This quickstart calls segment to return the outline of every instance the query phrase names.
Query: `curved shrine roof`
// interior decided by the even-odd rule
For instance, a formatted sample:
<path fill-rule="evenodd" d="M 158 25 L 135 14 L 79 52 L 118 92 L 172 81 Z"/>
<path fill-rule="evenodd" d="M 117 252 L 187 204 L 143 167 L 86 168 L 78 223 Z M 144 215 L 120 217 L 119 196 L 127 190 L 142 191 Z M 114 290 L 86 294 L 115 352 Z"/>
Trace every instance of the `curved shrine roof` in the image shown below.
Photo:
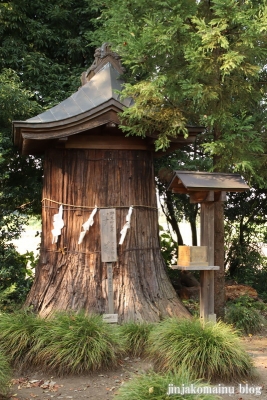
<path fill-rule="evenodd" d="M 77 92 L 73 94 L 68 98 L 50 109 L 36 116 L 25 121 L 13 121 L 13 133 L 14 143 L 20 150 L 24 154 L 38 154 L 42 153 L 50 146 L 57 146 L 59 140 L 61 147 L 64 140 L 68 140 L 68 138 L 78 134 L 82 135 L 79 146 L 81 146 L 81 140 L 89 146 L 87 137 L 94 135 L 99 137 L 97 146 L 107 146 L 108 141 L 103 139 L 101 143 L 101 136 L 116 136 L 119 142 L 127 140 L 128 143 L 139 141 L 137 147 L 143 149 L 151 148 L 157 135 L 150 135 L 147 139 L 146 147 L 144 145 L 145 141 L 140 138 L 126 138 L 118 128 L 119 122 L 118 114 L 126 107 L 130 107 L 133 103 L 132 98 L 121 99 L 119 92 L 123 89 L 124 81 L 120 78 L 124 71 L 120 59 L 117 53 L 111 51 L 110 46 L 106 43 L 100 48 L 96 49 L 94 62 L 90 68 L 82 74 L 82 85 Z M 188 144 L 194 141 L 196 134 L 203 131 L 203 127 L 188 127 L 188 137 L 186 140 L 182 135 L 172 140 L 179 146 Z M 107 132 L 107 127 L 114 127 L 113 131 Z M 71 139 L 68 146 L 74 145 L 73 139 Z"/>
<path fill-rule="evenodd" d="M 80 87 L 80 89 L 65 100 L 45 112 L 27 120 L 27 122 L 34 123 L 40 123 L 60 121 L 76 116 L 78 116 L 103 104 L 112 99 L 118 101 L 122 106 L 129 107 L 132 103 L 132 99 L 128 98 L 121 101 L 118 91 L 121 91 L 123 87 L 123 81 L 119 78 L 120 74 L 109 61 L 108 63 L 104 65 L 90 81 Z"/>

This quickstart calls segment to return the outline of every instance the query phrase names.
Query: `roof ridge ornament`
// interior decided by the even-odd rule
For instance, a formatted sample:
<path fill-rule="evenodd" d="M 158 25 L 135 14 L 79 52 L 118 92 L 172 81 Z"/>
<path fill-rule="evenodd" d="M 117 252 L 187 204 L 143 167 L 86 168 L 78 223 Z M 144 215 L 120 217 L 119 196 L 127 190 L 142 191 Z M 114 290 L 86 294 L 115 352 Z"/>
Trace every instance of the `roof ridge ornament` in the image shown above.
<path fill-rule="evenodd" d="M 82 85 L 83 85 L 89 82 L 98 71 L 102 69 L 104 65 L 110 62 L 115 69 L 121 74 L 122 74 L 126 71 L 125 70 L 121 63 L 121 58 L 118 54 L 118 53 L 112 51 L 111 48 L 111 44 L 107 42 L 106 42 L 102 44 L 102 46 L 96 49 L 94 55 L 95 59 L 91 66 L 87 69 L 89 70 L 83 72 L 81 78 Z"/>

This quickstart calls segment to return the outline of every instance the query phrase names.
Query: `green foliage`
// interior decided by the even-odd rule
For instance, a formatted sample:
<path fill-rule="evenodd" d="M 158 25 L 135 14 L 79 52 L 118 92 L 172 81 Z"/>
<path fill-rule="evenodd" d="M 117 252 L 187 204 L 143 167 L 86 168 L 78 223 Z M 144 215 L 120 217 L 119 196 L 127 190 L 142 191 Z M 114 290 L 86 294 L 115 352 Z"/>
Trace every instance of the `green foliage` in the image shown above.
<path fill-rule="evenodd" d="M 13 365 L 24 367 L 28 367 L 34 358 L 34 354 L 31 351 L 34 345 L 36 339 L 33 334 L 36 332 L 37 328 L 41 326 L 43 330 L 47 329 L 45 321 L 38 317 L 30 311 L 24 310 L 26 311 L 17 311 L 12 314 L 5 313 L 1 313 L 0 324 L 0 344 L 5 353 L 9 358 Z"/>
<path fill-rule="evenodd" d="M 117 329 L 104 322 L 101 316 L 95 315 L 86 315 L 82 312 L 77 313 L 71 312 L 63 312 L 56 314 L 51 319 L 43 319 L 26 310 L 27 311 L 19 311 L 12 314 L 1 314 L 0 323 L 0 344 L 5 352 L 9 357 L 12 363 L 24 369 L 34 365 L 44 370 L 48 370 L 57 374 L 82 373 L 88 372 L 110 367 L 116 364 L 119 356 L 122 352 L 124 342 L 122 341 Z"/>
<path fill-rule="evenodd" d="M 267 310 L 267 306 L 266 303 L 256 300 L 252 298 L 247 295 L 243 295 L 241 296 L 235 300 L 229 302 L 229 304 L 235 304 L 238 306 L 243 306 L 247 308 L 253 309 L 259 311 L 264 316 Z"/>
<path fill-rule="evenodd" d="M 42 368 L 62 375 L 71 373 L 78 374 L 110 367 L 116 364 L 118 355 L 123 351 L 123 344 L 116 329 L 103 321 L 102 317 L 98 315 L 86 315 L 82 312 L 77 313 L 71 312 L 64 312 L 56 314 L 52 319 L 47 321 L 46 330 L 42 326 L 34 332 L 35 344 L 32 349 L 34 356 L 34 362 Z"/>
<path fill-rule="evenodd" d="M 0 320 L 0 346 L 13 365 L 19 366 L 24 369 L 34 366 L 57 374 L 84 373 L 114 366 L 121 355 L 127 353 L 137 357 L 146 352 L 154 362 L 157 369 L 166 374 L 166 379 L 171 376 L 176 380 L 167 384 L 176 383 L 177 376 L 184 377 L 182 383 L 186 383 L 188 379 L 206 378 L 211 379 L 239 379 L 250 377 L 252 373 L 252 364 L 250 358 L 241 346 L 238 337 L 231 327 L 221 322 L 215 324 L 207 323 L 203 327 L 199 321 L 183 320 L 172 318 L 167 319 L 155 325 L 143 323 L 126 323 L 121 326 L 112 326 L 104 322 L 101 315 L 86 315 L 82 312 L 61 312 L 48 319 L 43 319 L 35 315 L 29 310 L 21 310 L 12 314 L 2 313 Z M 153 375 L 156 380 L 155 385 L 147 386 L 155 388 L 154 395 L 161 395 L 162 386 L 156 383 L 158 379 L 156 373 L 143 378 L 148 379 Z M 137 382 L 136 386 L 137 394 L 141 388 Z M 144 385 L 142 391 L 145 390 L 145 380 Z"/>
<path fill-rule="evenodd" d="M 26 280 L 30 280 L 28 281 L 31 282 L 32 274 L 32 270 L 28 266 L 28 262 L 34 262 L 34 256 L 32 252 L 28 252 L 22 255 L 18 253 L 14 247 L 11 245 L 3 249 L 0 248 L 0 261 L 1 265 L 0 276 L 0 291 L 4 290 L 8 288 L 14 284 L 22 285 L 26 285 Z"/>
<path fill-rule="evenodd" d="M 241 296 L 241 297 L 232 302 L 228 302 L 226 309 L 225 320 L 228 323 L 233 325 L 237 329 L 246 334 L 255 334 L 261 332 L 266 325 L 266 320 L 262 314 L 262 312 L 267 312 L 267 306 L 263 303 L 257 302 L 252 299 L 248 296 Z"/>
<path fill-rule="evenodd" d="M 119 328 L 119 332 L 122 338 L 125 342 L 125 351 L 129 354 L 133 355 L 134 357 L 138 357 L 144 354 L 146 350 L 147 343 L 149 334 L 153 328 L 153 325 L 145 322 L 139 323 L 131 322 L 122 324 Z"/>
<path fill-rule="evenodd" d="M 64 0 L 64 2 L 57 0 L 49 0 L 45 2 L 39 0 L 32 2 L 25 0 L 11 0 L 0 4 L 0 31 L 1 35 L 0 60 L 0 69 L 9 68 L 15 70 L 24 83 L 25 87 L 35 93 L 36 98 L 43 104 L 53 105 L 69 96 L 79 86 L 79 76 L 83 69 L 87 68 L 91 64 L 93 51 L 85 38 L 85 33 L 91 32 L 92 26 L 90 19 L 97 16 L 93 7 L 88 7 L 86 0 Z"/>
<path fill-rule="evenodd" d="M 119 0 L 108 0 L 102 5 L 96 2 L 102 13 L 96 23 L 99 27 L 94 36 L 94 41 L 108 37 L 114 48 L 122 55 L 124 64 L 128 69 L 128 82 L 122 95 L 134 97 L 135 105 L 122 113 L 122 128 L 128 134 L 144 136 L 148 132 L 158 133 L 155 145 L 157 150 L 167 148 L 171 139 L 179 135 L 187 135 L 186 125 L 202 125 L 206 128 L 204 148 L 207 155 L 214 156 L 217 170 L 237 171 L 248 177 L 254 175 L 259 181 L 263 182 L 258 173 L 265 163 L 266 109 L 265 105 L 266 87 L 266 23 L 267 7 L 265 1 L 249 1 L 216 0 L 211 3 L 204 0 L 197 1 L 133 1 L 129 3 Z"/>
<path fill-rule="evenodd" d="M 179 374 L 165 373 L 167 374 L 159 374 L 152 372 L 134 378 L 125 384 L 121 386 L 115 398 L 119 400 L 142 400 L 146 399 L 157 400 L 166 400 L 171 396 L 172 399 L 179 400 L 185 399 L 185 396 L 181 394 L 175 394 L 167 395 L 168 387 L 172 384 L 176 387 L 182 388 L 182 385 L 188 386 L 192 385 L 201 392 L 201 386 L 205 386 L 201 382 L 192 380 L 188 375 L 188 373 L 179 371 Z M 218 397 L 210 394 L 186 394 L 186 399 L 191 400 L 214 400 Z"/>
<path fill-rule="evenodd" d="M 0 226 L 1 234 L 0 239 L 10 240 L 16 237 L 16 236 L 27 219 L 25 212 L 32 213 L 36 212 L 40 210 L 41 183 L 42 179 L 41 164 L 39 160 L 32 157 L 20 157 L 13 147 L 11 133 L 11 122 L 15 119 L 25 119 L 37 113 L 41 112 L 41 108 L 33 98 L 33 94 L 24 87 L 15 71 L 8 69 L 0 71 L 0 97 L 2 106 L 0 112 L 0 203 L 1 207 L 0 218 Z"/>
<path fill-rule="evenodd" d="M 2 244 L 0 243 L 0 310 L 7 311 L 11 311 L 21 306 L 25 299 L 31 287 L 33 279 L 32 267 L 34 267 L 36 261 L 32 252 L 27 252 L 22 255 L 18 253 L 12 244 Z"/>
<path fill-rule="evenodd" d="M 162 372 L 177 372 L 181 368 L 187 370 L 190 376 L 197 378 L 214 379 L 218 378 L 226 380 L 239 379 L 251 376 L 253 370 L 251 359 L 242 347 L 235 331 L 229 326 L 221 322 L 215 324 L 207 323 L 203 326 L 199 320 L 182 320 L 171 318 L 159 323 L 152 331 L 149 338 L 148 348 L 148 352 L 154 362 L 156 369 Z"/>
<path fill-rule="evenodd" d="M 28 218 L 25 213 L 32 214 L 40 210 L 41 187 L 42 175 L 40 162 L 32 157 L 26 158 L 20 157 L 12 146 L 12 141 L 10 132 L 11 128 L 11 123 L 13 119 L 27 118 L 35 113 L 40 112 L 41 108 L 33 98 L 32 93 L 25 89 L 18 76 L 15 72 L 9 69 L 3 69 L 0 74 L 0 97 L 2 106 L 0 112 L 0 309 L 12 309 L 16 303 L 21 304 L 24 300 L 32 282 L 31 275 L 31 271 L 27 266 L 28 262 L 33 262 L 33 254 L 29 253 L 23 255 L 19 255 L 11 241 L 18 238 Z"/>
<path fill-rule="evenodd" d="M 7 358 L 1 350 L 0 351 L 0 397 L 1 395 L 3 396 L 8 394 L 10 386 L 9 385 L 11 378 L 11 369 L 8 362 Z"/>
<path fill-rule="evenodd" d="M 117 355 L 123 349 L 116 331 L 109 325 L 104 322 L 101 316 L 93 315 L 86 316 L 83 312 L 77 314 L 71 313 L 58 313 L 50 322 L 50 330 L 37 332 L 35 333 L 41 341 L 42 349 L 38 351 L 37 358 L 38 363 L 44 363 L 44 367 L 48 368 L 60 374 L 87 372 L 109 367 L 117 361 Z"/>
<path fill-rule="evenodd" d="M 266 207 L 267 203 L 266 194 L 266 189 L 261 189 L 256 186 L 250 190 L 244 193 L 233 193 L 228 195 L 228 200 L 225 206 L 225 245 L 226 255 L 225 264 L 227 277 L 235 280 L 239 283 L 250 285 L 256 289 L 260 297 L 264 298 L 267 288 L 266 284 L 267 266 L 267 260 L 262 251 L 262 246 L 266 241 L 267 236 L 266 223 Z"/>
<path fill-rule="evenodd" d="M 0 127 L 10 127 L 12 120 L 19 118 L 25 119 L 31 115 L 33 115 L 36 113 L 41 112 L 41 108 L 35 100 L 33 93 L 26 89 L 19 79 L 19 77 L 15 71 L 9 68 L 1 69 L 0 78 L 0 98 L 2 105 L 0 112 Z"/>
<path fill-rule="evenodd" d="M 166 231 L 160 226 L 160 240 L 161 252 L 165 261 L 166 265 L 169 267 L 174 264 L 176 263 L 177 257 L 177 252 L 178 246 L 177 248 L 177 243 L 173 238 L 170 232 Z"/>

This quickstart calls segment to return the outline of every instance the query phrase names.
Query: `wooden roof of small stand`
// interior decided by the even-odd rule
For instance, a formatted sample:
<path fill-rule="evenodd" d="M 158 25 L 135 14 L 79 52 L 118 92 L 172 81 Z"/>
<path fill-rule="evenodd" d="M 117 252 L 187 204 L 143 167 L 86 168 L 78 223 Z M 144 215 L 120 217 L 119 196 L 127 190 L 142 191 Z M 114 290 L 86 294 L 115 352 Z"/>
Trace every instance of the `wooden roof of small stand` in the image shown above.
<path fill-rule="evenodd" d="M 225 200 L 224 192 L 241 192 L 249 189 L 249 187 L 239 174 L 221 173 L 200 172 L 178 171 L 174 171 L 173 177 L 167 189 L 175 193 L 180 193 L 189 194 L 191 202 L 197 202 L 199 203 L 212 201 Z"/>
<path fill-rule="evenodd" d="M 112 52 L 109 45 L 105 43 L 95 53 L 95 60 L 90 68 L 81 75 L 82 85 L 77 92 L 56 106 L 36 116 L 25 121 L 13 121 L 13 133 L 14 143 L 20 150 L 22 154 L 42 154 L 49 147 L 86 148 L 132 148 L 154 151 L 154 143 L 157 137 L 156 132 L 144 138 L 136 137 L 126 137 L 118 127 L 119 123 L 118 113 L 131 106 L 133 102 L 132 98 L 121 99 L 119 92 L 123 89 L 124 83 L 120 76 L 124 71 L 118 54 Z M 193 143 L 197 134 L 203 131 L 203 127 L 188 126 L 188 138 L 180 135 L 176 138 L 171 138 L 171 142 L 175 145 L 172 150 L 183 145 Z M 73 137 L 75 135 L 79 135 L 79 145 Z M 120 145 L 124 141 L 124 147 Z M 89 142 L 92 142 L 92 147 Z"/>
<path fill-rule="evenodd" d="M 168 190 L 171 190 L 175 193 L 181 193 L 193 191 L 205 191 L 210 190 L 219 191 L 217 190 L 235 192 L 243 191 L 249 189 L 249 187 L 242 178 L 239 174 L 223 173 L 198 172 L 180 171 L 174 171 L 174 175 L 170 184 L 169 185 Z"/>

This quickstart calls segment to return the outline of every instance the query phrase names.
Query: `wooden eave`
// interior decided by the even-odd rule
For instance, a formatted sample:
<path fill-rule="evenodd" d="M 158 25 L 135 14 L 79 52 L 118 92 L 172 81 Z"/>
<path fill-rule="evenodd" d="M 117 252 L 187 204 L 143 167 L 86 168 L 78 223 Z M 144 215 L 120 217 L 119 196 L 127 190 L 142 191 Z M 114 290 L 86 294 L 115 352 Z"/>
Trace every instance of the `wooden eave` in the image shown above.
<path fill-rule="evenodd" d="M 109 101 L 86 112 L 70 118 L 62 120 L 50 122 L 36 123 L 24 121 L 13 121 L 14 144 L 21 149 L 22 155 L 30 154 L 29 150 L 35 146 L 39 147 L 36 141 L 49 141 L 68 137 L 86 131 L 91 130 L 99 126 L 110 123 L 119 124 L 118 113 L 122 111 L 123 106 L 118 100 L 110 99 Z"/>
<path fill-rule="evenodd" d="M 39 122 L 13 121 L 14 143 L 20 150 L 23 155 L 27 155 L 31 154 L 40 155 L 44 153 L 46 149 L 50 147 L 79 148 L 106 148 L 131 149 L 155 151 L 154 143 L 158 135 L 149 135 L 145 138 L 133 137 L 127 137 L 118 129 L 119 122 L 118 113 L 122 111 L 124 106 L 118 100 L 110 99 L 110 100 L 86 112 L 67 119 L 56 121 L 39 123 Z M 194 142 L 196 135 L 204 129 L 197 127 L 188 127 L 188 137 L 186 138 L 182 135 L 171 139 L 170 147 L 165 152 L 161 151 L 155 152 L 155 155 L 159 157 L 169 152 Z M 109 137 L 99 135 L 98 141 L 96 135 L 96 130 L 99 133 L 97 128 L 102 127 L 103 131 L 107 125 L 113 123 L 117 128 L 109 130 Z M 77 134 L 77 139 L 70 139 Z"/>

